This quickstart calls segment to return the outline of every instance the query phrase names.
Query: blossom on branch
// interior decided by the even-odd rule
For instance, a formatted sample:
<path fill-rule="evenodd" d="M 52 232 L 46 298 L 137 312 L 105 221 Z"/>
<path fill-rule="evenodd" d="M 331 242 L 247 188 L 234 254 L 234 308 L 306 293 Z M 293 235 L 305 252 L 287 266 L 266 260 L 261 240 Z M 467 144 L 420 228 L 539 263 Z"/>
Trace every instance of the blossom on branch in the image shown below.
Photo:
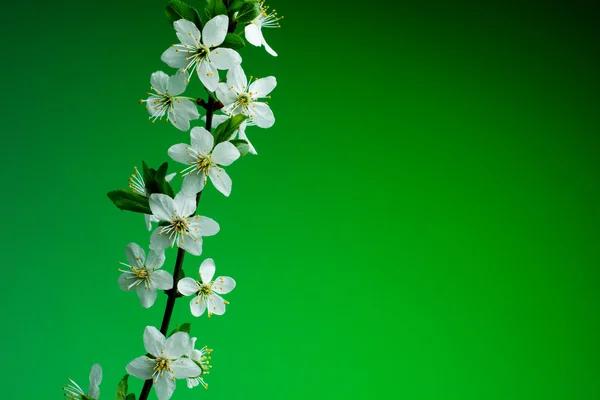
<path fill-rule="evenodd" d="M 254 18 L 245 28 L 245 36 L 249 43 L 258 47 L 264 46 L 267 52 L 273 56 L 277 56 L 277 54 L 267 43 L 262 32 L 262 28 L 279 28 L 280 26 L 279 20 L 283 19 L 283 16 L 279 17 L 276 10 L 269 11 L 269 6 L 264 6 L 264 0 L 259 5 L 260 11 L 257 17 Z"/>
<path fill-rule="evenodd" d="M 90 386 L 88 391 L 86 394 L 84 391 L 76 382 L 69 378 L 69 384 L 62 389 L 64 390 L 66 399 L 71 400 L 79 400 L 83 398 L 83 396 L 96 400 L 99 399 L 100 394 L 99 387 L 101 383 L 102 379 L 102 367 L 98 364 L 94 364 L 92 367 L 89 378 L 90 382 Z"/>

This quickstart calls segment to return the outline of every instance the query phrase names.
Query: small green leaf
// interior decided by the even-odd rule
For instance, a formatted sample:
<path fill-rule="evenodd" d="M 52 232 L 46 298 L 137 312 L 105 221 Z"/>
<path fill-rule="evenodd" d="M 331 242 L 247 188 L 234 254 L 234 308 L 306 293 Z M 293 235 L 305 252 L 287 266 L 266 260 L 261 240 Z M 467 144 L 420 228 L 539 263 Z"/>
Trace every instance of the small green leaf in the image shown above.
<path fill-rule="evenodd" d="M 213 18 L 218 15 L 227 15 L 227 8 L 224 4 L 222 0 L 208 0 L 207 5 L 205 9 L 205 15 L 208 21 L 209 20 Z"/>
<path fill-rule="evenodd" d="M 158 186 L 159 192 L 166 194 L 172 198 L 176 197 L 175 196 L 174 192 L 170 184 L 166 180 L 166 176 L 168 168 L 168 162 L 164 162 L 159 168 L 156 172 L 154 177 L 156 182 Z"/>
<path fill-rule="evenodd" d="M 136 400 L 136 395 L 133 393 L 131 393 L 127 395 L 126 400 Z"/>
<path fill-rule="evenodd" d="M 252 1 L 245 1 L 241 6 L 239 11 L 237 17 L 238 24 L 244 25 L 248 24 L 258 16 L 261 12 L 260 7 L 258 2 Z"/>
<path fill-rule="evenodd" d="M 180 326 L 175 328 L 169 335 L 169 337 L 178 332 L 185 332 L 189 334 L 191 330 L 191 324 L 189 323 L 185 323 Z"/>
<path fill-rule="evenodd" d="M 149 200 L 145 197 L 133 192 L 123 189 L 121 189 L 116 191 L 112 191 L 107 194 L 110 199 L 112 200 L 116 207 L 122 210 L 136 212 L 146 214 L 152 214 L 149 205 Z"/>
<path fill-rule="evenodd" d="M 235 140 L 231 140 L 230 142 L 235 145 L 239 152 L 240 152 L 241 156 L 245 156 L 249 152 L 250 148 L 248 142 L 245 140 L 241 139 L 237 139 Z"/>
<path fill-rule="evenodd" d="M 81 400 L 94 400 L 94 399 L 84 394 L 81 394 L 80 396 Z"/>
<path fill-rule="evenodd" d="M 230 33 L 228 33 L 225 38 L 224 42 L 220 45 L 220 47 L 229 48 L 235 50 L 241 49 L 242 48 L 246 46 L 245 40 L 243 38 L 236 34 Z"/>
<path fill-rule="evenodd" d="M 116 400 L 126 400 L 128 388 L 128 379 L 129 375 L 127 373 L 122 379 L 118 385 L 116 391 Z"/>
<path fill-rule="evenodd" d="M 196 9 L 192 7 L 184 2 L 180 0 L 170 0 L 168 4 L 165 9 L 167 17 L 170 22 L 174 22 L 180 19 L 184 19 L 193 22 L 198 28 L 200 31 L 202 28 L 202 23 L 199 15 Z"/>
<path fill-rule="evenodd" d="M 240 114 L 232 117 L 227 120 L 219 125 L 215 131 L 214 135 L 215 139 L 215 145 L 229 140 L 240 126 L 247 118 L 247 116 Z"/>

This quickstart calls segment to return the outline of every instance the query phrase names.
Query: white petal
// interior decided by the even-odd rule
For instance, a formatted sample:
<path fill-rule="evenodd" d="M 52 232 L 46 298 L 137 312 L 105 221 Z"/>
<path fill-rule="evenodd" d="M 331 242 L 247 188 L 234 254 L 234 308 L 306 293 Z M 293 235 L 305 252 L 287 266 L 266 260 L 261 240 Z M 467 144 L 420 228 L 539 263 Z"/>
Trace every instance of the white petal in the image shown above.
<path fill-rule="evenodd" d="M 102 369 L 100 365 L 95 363 L 92 367 L 89 378 L 90 382 L 90 386 L 95 386 L 96 388 L 101 384 L 102 380 Z M 99 396 L 95 396 L 96 398 Z"/>
<path fill-rule="evenodd" d="M 264 40 L 261 30 L 259 26 L 253 23 L 251 23 L 245 27 L 245 36 L 249 43 L 255 46 L 260 47 L 262 44 Z"/>
<path fill-rule="evenodd" d="M 168 234 L 161 234 L 160 232 L 162 228 L 160 226 L 154 230 L 151 236 L 150 241 L 150 249 L 156 251 L 163 251 L 167 248 L 173 246 L 174 242 L 174 238 L 170 238 Z"/>
<path fill-rule="evenodd" d="M 148 230 L 148 231 L 152 230 L 152 217 L 154 216 L 147 214 L 144 215 L 145 221 L 146 226 Z"/>
<path fill-rule="evenodd" d="M 192 214 L 196 211 L 196 206 L 197 208 L 195 196 L 189 196 L 183 192 L 179 192 L 176 196 L 174 200 L 176 208 L 176 210 L 179 214 L 178 215 L 184 216 L 188 216 Z"/>
<path fill-rule="evenodd" d="M 191 389 L 199 385 L 199 384 L 198 380 L 189 378 L 186 378 L 187 387 L 190 389 Z"/>
<path fill-rule="evenodd" d="M 175 211 L 176 208 L 174 200 L 167 195 L 159 193 L 155 193 L 150 195 L 149 204 L 154 216 L 161 221 L 171 221 L 176 214 Z"/>
<path fill-rule="evenodd" d="M 222 44 L 226 36 L 228 30 L 229 20 L 227 16 L 223 15 L 218 15 L 206 23 L 203 29 L 202 34 L 202 38 L 203 42 L 206 46 L 213 47 L 218 46 Z"/>
<path fill-rule="evenodd" d="M 201 38 L 201 34 L 200 32 L 193 22 L 183 19 L 174 22 L 173 25 L 176 31 L 176 35 L 183 44 L 194 46 L 198 45 Z"/>
<path fill-rule="evenodd" d="M 203 172 L 199 174 L 191 173 L 185 176 L 183 181 L 182 188 L 182 192 L 189 196 L 194 196 L 201 191 L 202 191 L 205 185 L 206 177 Z"/>
<path fill-rule="evenodd" d="M 202 239 L 203 238 L 199 237 L 195 239 L 188 236 L 182 239 L 180 235 L 180 241 L 178 244 L 179 246 L 191 254 L 197 256 L 201 255 L 202 251 Z"/>
<path fill-rule="evenodd" d="M 198 229 L 198 233 L 202 236 L 212 236 L 218 233 L 220 228 L 218 223 L 212 219 L 207 217 L 199 216 L 191 221 L 191 228 Z"/>
<path fill-rule="evenodd" d="M 227 48 L 218 48 L 212 51 L 211 51 L 209 55 L 211 62 L 217 69 L 226 70 L 233 68 L 240 65 L 242 61 L 241 55 L 234 50 Z"/>
<path fill-rule="evenodd" d="M 151 79 L 150 81 L 153 88 L 160 93 L 163 94 L 167 92 L 168 86 L 169 78 L 167 74 L 161 71 L 156 71 L 151 75 Z"/>
<path fill-rule="evenodd" d="M 212 150 L 214 141 L 212 134 L 202 127 L 195 127 L 190 132 L 192 148 L 197 152 L 202 155 L 206 155 Z"/>
<path fill-rule="evenodd" d="M 215 294 L 211 294 L 208 298 L 207 307 L 209 312 L 210 312 L 217 315 L 223 315 L 225 312 L 225 305 L 224 301 L 219 295 Z"/>
<path fill-rule="evenodd" d="M 189 335 L 185 332 L 177 332 L 172 335 L 166 340 L 164 348 L 164 354 L 166 358 L 172 359 L 176 359 L 182 356 L 187 352 L 190 340 Z"/>
<path fill-rule="evenodd" d="M 228 142 L 222 142 L 217 145 L 213 151 L 212 155 L 213 161 L 217 164 L 224 166 L 228 166 L 232 164 L 236 160 L 240 157 L 240 153 L 238 149 L 232 143 Z"/>
<path fill-rule="evenodd" d="M 208 283 L 213 279 L 216 268 L 215 264 L 213 259 L 209 258 L 205 260 L 204 260 L 199 268 L 199 274 L 201 278 L 202 283 Z"/>
<path fill-rule="evenodd" d="M 168 150 L 168 155 L 174 160 L 188 166 L 196 160 L 190 153 L 189 145 L 182 143 L 171 146 Z"/>
<path fill-rule="evenodd" d="M 209 174 L 211 181 L 217 190 L 227 197 L 230 195 L 232 188 L 232 183 L 231 179 L 228 175 L 223 168 L 217 167 L 213 167 L 209 170 Z"/>
<path fill-rule="evenodd" d="M 198 64 L 197 73 L 199 78 L 205 87 L 211 92 L 215 91 L 219 81 L 219 77 L 217 68 L 208 61 L 205 60 Z"/>
<path fill-rule="evenodd" d="M 199 113 L 195 103 L 188 99 L 181 98 L 177 98 L 173 106 L 174 112 L 176 118 L 183 118 L 189 121 L 194 120 L 199 118 Z"/>
<path fill-rule="evenodd" d="M 170 115 L 169 120 L 172 124 L 175 127 L 180 130 L 184 132 L 188 131 L 190 127 L 190 120 L 179 116 L 176 114 L 172 108 L 173 111 Z"/>
<path fill-rule="evenodd" d="M 212 286 L 213 291 L 220 294 L 226 294 L 230 292 L 235 288 L 236 284 L 235 280 L 233 278 L 225 276 L 221 276 L 216 278 Z"/>
<path fill-rule="evenodd" d="M 165 345 L 166 340 L 163 334 L 156 329 L 155 327 L 151 326 L 147 326 L 144 332 L 143 339 L 146 351 L 156 357 L 161 356 L 162 351 Z"/>
<path fill-rule="evenodd" d="M 171 363 L 171 368 L 174 372 L 175 378 L 180 379 L 191 377 L 196 377 L 201 375 L 202 371 L 198 365 L 194 363 L 195 362 L 188 358 L 182 358 Z"/>
<path fill-rule="evenodd" d="M 177 286 L 178 290 L 182 295 L 187 296 L 193 295 L 197 293 L 199 289 L 199 287 L 195 280 L 191 278 L 187 277 L 185 278 L 184 278 L 179 281 Z"/>
<path fill-rule="evenodd" d="M 168 93 L 174 96 L 177 96 L 184 92 L 187 86 L 189 79 L 189 75 L 186 70 L 180 69 L 173 76 L 168 78 Z"/>
<path fill-rule="evenodd" d="M 146 101 L 146 108 L 151 117 L 161 117 L 165 115 L 166 111 L 166 110 L 162 108 L 157 106 L 161 101 L 162 100 L 162 96 L 155 95 L 151 95 Z"/>
<path fill-rule="evenodd" d="M 126 367 L 126 371 L 131 375 L 143 380 L 151 379 L 154 371 L 155 362 L 149 359 L 145 356 L 140 356 L 129 363 Z"/>
<path fill-rule="evenodd" d="M 171 182 L 173 178 L 177 175 L 176 173 L 172 173 L 170 174 L 169 174 L 165 176 L 165 180 L 168 182 Z"/>
<path fill-rule="evenodd" d="M 253 102 L 249 109 L 249 113 L 252 119 L 257 126 L 261 128 L 269 128 L 274 125 L 275 120 L 274 116 L 270 108 L 267 104 L 260 102 Z"/>
<path fill-rule="evenodd" d="M 226 107 L 236 102 L 237 98 L 236 92 L 230 87 L 232 86 L 225 83 L 219 83 L 217 87 L 216 92 L 217 97 L 224 105 Z"/>
<path fill-rule="evenodd" d="M 197 317 L 201 316 L 204 312 L 206 308 L 206 303 L 198 296 L 195 297 L 190 300 L 190 309 L 193 316 Z"/>
<path fill-rule="evenodd" d="M 272 91 L 276 87 L 277 83 L 276 78 L 272 76 L 268 77 L 262 78 L 255 81 L 250 85 L 249 90 L 253 98 L 260 98 L 267 97 Z"/>
<path fill-rule="evenodd" d="M 145 264 L 146 256 L 144 250 L 140 246 L 135 243 L 129 243 L 126 247 L 126 257 L 128 261 L 131 266 L 144 266 Z"/>
<path fill-rule="evenodd" d="M 150 281 L 153 286 L 157 289 L 162 290 L 170 290 L 173 286 L 173 278 L 171 274 L 166 271 L 162 270 L 158 270 L 151 273 Z"/>
<path fill-rule="evenodd" d="M 171 397 L 176 387 L 176 382 L 172 377 L 171 373 L 165 373 L 160 377 L 155 380 L 154 389 L 155 387 L 156 394 L 159 400 L 169 400 Z"/>
<path fill-rule="evenodd" d="M 157 251 L 151 250 L 148 255 L 148 257 L 145 264 L 148 268 L 153 269 L 157 269 L 162 267 L 165 261 L 165 255 L 164 251 Z"/>
<path fill-rule="evenodd" d="M 214 114 L 212 120 L 212 127 L 215 128 L 219 126 L 221 124 L 229 119 L 229 116 L 220 114 Z M 202 117 L 202 122 L 206 123 L 206 116 Z M 217 89 L 217 94 L 218 92 L 218 87 Z M 218 84 L 221 85 L 221 84 L 222 83 Z M 223 84 L 223 85 L 227 86 L 224 84 Z M 223 101 L 220 99 L 219 99 L 219 100 Z"/>
<path fill-rule="evenodd" d="M 263 44 L 267 52 L 271 55 L 275 57 L 279 56 L 278 55 L 270 45 L 269 46 L 265 39 L 263 37 Z"/>
<path fill-rule="evenodd" d="M 245 140 L 248 142 L 249 148 L 249 152 L 252 154 L 256 155 L 258 153 L 257 152 L 247 136 L 245 132 L 246 126 L 246 121 L 244 121 L 240 127 L 238 131 L 238 135 L 239 139 Z"/>
<path fill-rule="evenodd" d="M 241 93 L 246 91 L 246 86 L 248 85 L 248 81 L 245 73 L 241 66 L 237 66 L 230 69 L 227 73 L 227 85 L 232 86 L 236 89 L 237 93 Z"/>
<path fill-rule="evenodd" d="M 118 283 L 120 288 L 124 291 L 128 291 L 128 285 L 132 283 L 133 280 L 131 279 L 132 275 L 130 274 L 124 273 L 119 276 Z"/>
<path fill-rule="evenodd" d="M 139 284 L 136 290 L 141 303 L 142 307 L 146 308 L 150 308 L 154 303 L 157 297 L 157 291 L 153 288 L 146 288 L 144 284 Z M 164 270 L 159 272 L 165 272 Z"/>
<path fill-rule="evenodd" d="M 186 68 L 189 62 L 186 59 L 188 54 L 186 49 L 174 45 L 165 50 L 161 56 L 161 60 L 171 67 L 176 68 Z"/>

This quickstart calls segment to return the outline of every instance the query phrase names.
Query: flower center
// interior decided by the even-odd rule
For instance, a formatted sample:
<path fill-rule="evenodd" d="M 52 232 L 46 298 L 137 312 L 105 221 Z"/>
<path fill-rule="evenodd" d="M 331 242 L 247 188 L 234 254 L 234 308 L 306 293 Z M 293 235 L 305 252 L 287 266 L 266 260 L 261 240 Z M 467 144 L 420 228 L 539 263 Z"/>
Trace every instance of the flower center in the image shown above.
<path fill-rule="evenodd" d="M 247 93 L 242 93 L 237 96 L 237 101 L 239 105 L 244 107 L 248 107 L 252 100 L 249 94 Z"/>
<path fill-rule="evenodd" d="M 269 10 L 271 6 L 264 6 L 265 1 L 259 2 L 260 13 L 253 22 L 260 27 L 275 28 L 280 28 L 280 24 L 279 21 L 285 17 L 279 16 L 275 9 Z"/>
<path fill-rule="evenodd" d="M 148 271 L 145 267 L 137 268 L 139 267 L 132 267 L 132 270 L 137 277 L 138 278 L 142 280 L 148 280 L 150 275 Z"/>
<path fill-rule="evenodd" d="M 200 155 L 198 155 L 195 163 L 196 167 L 197 173 L 202 172 L 206 173 L 207 174 L 210 169 L 213 165 L 212 159 L 211 155 L 204 156 Z"/>
<path fill-rule="evenodd" d="M 162 357 L 158 357 L 155 361 L 154 371 L 153 376 L 156 375 L 160 376 L 165 372 L 169 372 L 170 370 L 170 360 L 166 358 Z"/>
<path fill-rule="evenodd" d="M 171 222 L 171 226 L 172 230 L 178 234 L 182 234 L 188 230 L 188 222 L 185 218 L 177 217 Z"/>
<path fill-rule="evenodd" d="M 198 293 L 201 297 L 206 298 L 210 295 L 212 294 L 212 287 L 211 283 L 207 283 L 203 284 L 203 283 L 197 281 L 199 288 Z"/>

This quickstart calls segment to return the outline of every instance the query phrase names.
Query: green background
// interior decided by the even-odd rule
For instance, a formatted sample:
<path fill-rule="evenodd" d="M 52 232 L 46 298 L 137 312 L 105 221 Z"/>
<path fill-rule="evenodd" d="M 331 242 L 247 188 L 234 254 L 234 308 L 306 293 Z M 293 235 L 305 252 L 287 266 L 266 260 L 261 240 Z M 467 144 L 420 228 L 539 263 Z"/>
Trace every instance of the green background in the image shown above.
<path fill-rule="evenodd" d="M 271 1 L 284 17 L 282 29 L 264 31 L 279 57 L 270 57 L 263 49 L 248 47 L 241 51 L 248 76 L 276 76 L 279 84 L 270 103 L 278 120 L 272 129 L 247 131 L 260 156 L 248 156 L 228 168 L 234 186 L 230 199 L 208 187 L 199 211 L 221 223 L 221 233 L 206 240 L 202 257 L 187 256 L 184 269 L 193 275 L 204 258 L 214 257 L 218 274 L 234 276 L 239 286 L 225 298 L 232 303 L 223 317 L 193 319 L 186 301 L 178 301 L 173 323 L 192 322 L 192 333 L 214 349 L 210 389 L 189 391 L 180 380 L 174 399 L 245 399 L 600 399 L 599 296 L 599 105 L 597 11 L 576 2 L 515 3 L 503 2 L 411 2 Z M 145 325 L 159 325 L 164 308 L 164 295 L 150 310 L 142 309 L 135 295 L 119 291 L 117 266 L 129 241 L 148 246 L 142 216 L 118 211 L 105 196 L 107 191 L 126 186 L 127 177 L 143 158 L 155 166 L 167 159 L 166 148 L 190 138 L 167 123 L 152 125 L 138 100 L 144 96 L 152 71 L 173 71 L 159 60 L 162 52 L 177 39 L 163 14 L 163 1 L 30 1 L 2 6 L 2 151 L 4 227 L 2 231 L 2 398 L 59 399 L 68 376 L 85 386 L 92 362 L 104 366 L 103 399 L 110 399 L 127 363 L 143 353 L 142 335 Z M 175 252 L 169 250 L 166 264 L 171 271 Z M 132 378 L 132 387 L 138 394 L 142 382 Z"/>

